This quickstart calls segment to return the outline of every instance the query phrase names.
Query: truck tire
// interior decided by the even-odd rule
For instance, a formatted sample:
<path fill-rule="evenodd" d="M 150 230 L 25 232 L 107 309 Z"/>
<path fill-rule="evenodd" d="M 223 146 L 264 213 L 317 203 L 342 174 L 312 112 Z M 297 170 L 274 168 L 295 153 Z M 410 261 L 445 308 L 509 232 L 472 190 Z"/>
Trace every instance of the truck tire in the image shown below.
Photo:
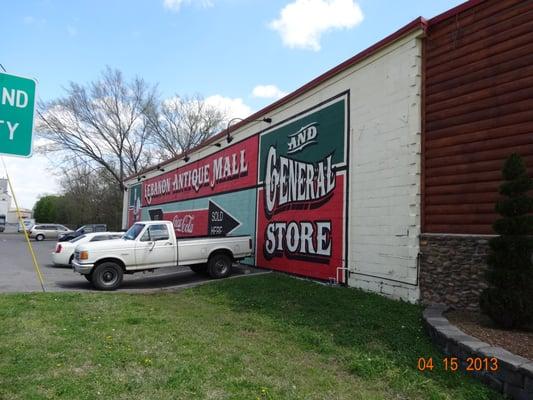
<path fill-rule="evenodd" d="M 202 274 L 202 275 L 207 273 L 207 264 L 196 264 L 194 265 L 190 265 L 189 268 L 194 272 L 197 274 Z"/>
<path fill-rule="evenodd" d="M 95 267 L 90 275 L 92 275 L 91 280 L 93 284 L 97 289 L 102 290 L 114 290 L 118 288 L 122 282 L 123 278 L 123 271 L 120 265 L 113 262 L 103 262 Z"/>
<path fill-rule="evenodd" d="M 216 253 L 209 258 L 207 268 L 208 272 L 211 278 L 218 279 L 228 277 L 231 273 L 232 264 L 232 260 L 227 254 L 223 253 Z"/>

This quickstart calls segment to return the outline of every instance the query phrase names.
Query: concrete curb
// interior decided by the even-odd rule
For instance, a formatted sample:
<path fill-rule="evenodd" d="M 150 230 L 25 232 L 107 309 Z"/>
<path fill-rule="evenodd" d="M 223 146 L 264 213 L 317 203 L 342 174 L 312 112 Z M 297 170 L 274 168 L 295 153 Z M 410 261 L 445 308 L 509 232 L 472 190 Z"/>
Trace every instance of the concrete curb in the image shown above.
<path fill-rule="evenodd" d="M 514 354 L 500 347 L 496 347 L 484 342 L 465 333 L 449 322 L 443 314 L 449 308 L 444 305 L 433 305 L 426 308 L 423 313 L 423 319 L 425 327 L 432 341 L 436 345 L 448 356 L 458 358 L 459 368 L 474 376 L 490 387 L 516 400 L 533 400 L 533 361 Z M 489 359 L 493 357 L 497 358 L 499 367 L 495 372 L 483 369 L 476 371 L 467 370 L 467 358 Z"/>

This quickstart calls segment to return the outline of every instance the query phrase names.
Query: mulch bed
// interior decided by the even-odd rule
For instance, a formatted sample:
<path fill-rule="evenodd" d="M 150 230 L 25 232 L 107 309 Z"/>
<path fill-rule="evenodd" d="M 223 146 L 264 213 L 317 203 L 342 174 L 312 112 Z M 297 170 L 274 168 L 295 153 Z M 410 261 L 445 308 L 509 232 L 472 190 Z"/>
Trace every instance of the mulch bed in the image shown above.
<path fill-rule="evenodd" d="M 451 311 L 445 314 L 450 322 L 466 333 L 492 345 L 501 347 L 513 353 L 529 359 L 533 361 L 533 329 L 520 331 L 516 330 L 508 331 L 496 328 L 488 317 L 478 312 L 458 311 Z"/>

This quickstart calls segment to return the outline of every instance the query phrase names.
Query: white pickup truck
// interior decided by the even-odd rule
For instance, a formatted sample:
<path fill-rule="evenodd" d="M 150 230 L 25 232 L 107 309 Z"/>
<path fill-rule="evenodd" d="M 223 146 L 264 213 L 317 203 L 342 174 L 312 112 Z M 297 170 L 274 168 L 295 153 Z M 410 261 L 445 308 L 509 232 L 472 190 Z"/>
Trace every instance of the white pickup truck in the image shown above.
<path fill-rule="evenodd" d="M 223 278 L 230 275 L 233 261 L 239 260 L 252 255 L 252 240 L 250 236 L 211 237 L 177 239 L 171 221 L 147 221 L 134 223 L 121 239 L 85 243 L 76 247 L 72 264 L 75 271 L 85 276 L 97 288 L 103 290 L 114 290 L 119 287 L 123 279 L 123 275 L 165 267 L 180 266 L 189 266 L 194 272 L 201 273 L 207 272 L 212 278 Z"/>

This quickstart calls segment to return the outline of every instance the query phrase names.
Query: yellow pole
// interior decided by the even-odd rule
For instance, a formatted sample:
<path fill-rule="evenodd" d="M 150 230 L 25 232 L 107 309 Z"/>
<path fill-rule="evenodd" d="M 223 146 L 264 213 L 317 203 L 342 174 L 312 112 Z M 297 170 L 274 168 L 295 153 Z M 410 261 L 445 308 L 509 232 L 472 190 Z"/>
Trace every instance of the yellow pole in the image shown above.
<path fill-rule="evenodd" d="M 16 208 L 18 218 L 23 230 L 28 246 L 30 252 L 32 257 L 35 270 L 41 286 L 43 292 L 45 292 L 44 280 L 39 267 L 34 251 L 31 244 L 29 236 L 24 223 L 12 184 L 11 180 L 9 176 L 5 162 L 3 157 L 1 157 L 11 193 L 12 193 Z"/>

